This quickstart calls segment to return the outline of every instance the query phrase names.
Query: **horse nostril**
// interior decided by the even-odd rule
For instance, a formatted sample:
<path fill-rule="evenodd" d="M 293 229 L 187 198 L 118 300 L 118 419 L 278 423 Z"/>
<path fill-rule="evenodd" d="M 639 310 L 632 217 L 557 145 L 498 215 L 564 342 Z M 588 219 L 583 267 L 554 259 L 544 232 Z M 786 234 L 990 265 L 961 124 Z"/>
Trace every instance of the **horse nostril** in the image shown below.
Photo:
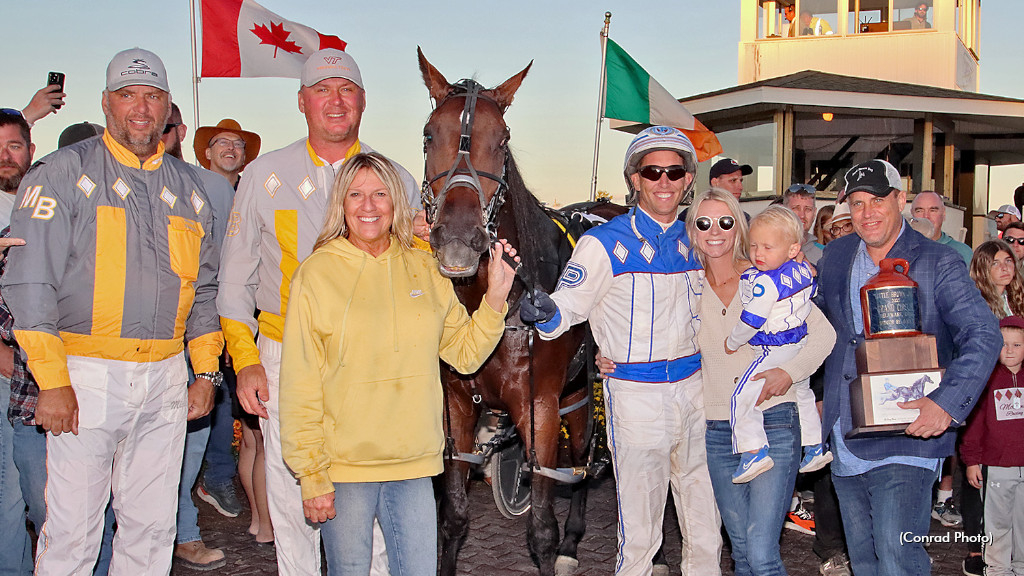
<path fill-rule="evenodd" d="M 477 228 L 475 229 L 473 238 L 471 244 L 471 248 L 481 253 L 485 251 L 489 248 L 490 238 L 486 231 L 482 228 Z"/>
<path fill-rule="evenodd" d="M 430 234 L 431 243 L 435 245 L 441 245 L 445 244 L 446 234 L 446 226 L 442 225 L 432 227 Z"/>

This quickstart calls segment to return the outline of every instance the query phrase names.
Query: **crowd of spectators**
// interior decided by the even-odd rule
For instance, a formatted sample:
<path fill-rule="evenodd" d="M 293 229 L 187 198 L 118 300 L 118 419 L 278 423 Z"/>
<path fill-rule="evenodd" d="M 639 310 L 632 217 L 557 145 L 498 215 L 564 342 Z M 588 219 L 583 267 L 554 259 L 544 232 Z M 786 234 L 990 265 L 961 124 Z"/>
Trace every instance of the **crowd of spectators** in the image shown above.
<path fill-rule="evenodd" d="M 330 48 L 313 54 L 302 70 L 298 101 L 308 136 L 261 155 L 261 138 L 231 119 L 197 128 L 191 143 L 201 168 L 181 161 L 188 134 L 158 55 L 137 48 L 117 53 L 107 65 L 102 124 L 68 125 L 55 152 L 37 155 L 30 129 L 65 103 L 59 86 L 43 87 L 23 110 L 0 108 L 0 247 L 6 248 L 0 296 L 0 574 L 168 574 L 173 561 L 207 571 L 227 564 L 225 553 L 202 542 L 193 494 L 227 517 L 249 512 L 253 546 L 275 546 L 279 574 L 319 574 L 322 542 L 330 574 L 434 574 L 437 535 L 431 478 L 443 469 L 439 359 L 463 373 L 476 371 L 500 339 L 515 270 L 497 255 L 518 256 L 505 240 L 493 244 L 486 304 L 469 315 L 423 245 L 429 234 L 413 175 L 359 138 L 365 101 L 362 75 L 350 55 Z M 931 566 L 924 544 L 932 517 L 979 537 L 963 561 L 964 574 L 1022 574 L 1024 500 L 1014 494 L 1024 483 L 1023 389 L 1015 382 L 1024 360 L 1024 229 L 1019 208 L 1007 204 L 992 214 L 1001 235 L 972 249 L 946 232 L 946 201 L 933 191 L 908 196 L 897 168 L 881 159 L 851 167 L 838 202 L 824 199 L 814 185 L 798 183 L 779 193 L 776 207 L 748 217 L 739 202 L 750 166 L 721 158 L 680 220 L 679 203 L 695 188 L 696 152 L 685 135 L 670 127 L 641 131 L 626 152 L 626 181 L 637 205 L 581 238 L 570 261 L 577 275 L 520 303 L 519 315 L 547 339 L 589 320 L 600 349 L 619 516 L 617 575 L 651 575 L 667 493 L 672 490 L 684 540 L 684 573 L 718 574 L 724 527 L 737 574 L 782 574 L 779 536 L 785 525 L 813 533 L 823 575 L 928 574 Z M 865 340 L 859 289 L 878 271 L 882 259 L 908 259 L 924 333 L 935 335 L 944 376 L 934 392 L 900 404 L 916 414 L 904 433 L 868 438 L 852 436 L 850 381 L 857 376 L 856 350 Z M 816 519 L 803 506 L 799 484 L 813 484 Z M 807 14 L 800 22 L 815 34 L 830 33 Z M 240 422 L 240 452 L 233 454 L 236 420 Z"/>

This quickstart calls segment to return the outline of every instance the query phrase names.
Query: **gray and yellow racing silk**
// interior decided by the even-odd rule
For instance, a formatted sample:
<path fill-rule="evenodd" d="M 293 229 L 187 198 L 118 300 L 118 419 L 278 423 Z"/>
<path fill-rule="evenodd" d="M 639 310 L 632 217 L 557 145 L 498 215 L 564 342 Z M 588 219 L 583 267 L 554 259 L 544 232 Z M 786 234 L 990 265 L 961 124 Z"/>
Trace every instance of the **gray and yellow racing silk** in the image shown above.
<path fill-rule="evenodd" d="M 142 162 L 107 133 L 49 154 L 28 171 L 16 197 L 11 226 L 12 236 L 26 239 L 26 245 L 11 249 L 1 288 L 14 316 L 16 339 L 27 355 L 28 363 L 42 390 L 70 385 L 65 355 L 139 362 L 161 361 L 182 352 L 186 340 L 196 372 L 216 371 L 223 344 L 216 307 L 218 250 L 212 234 L 212 212 L 200 180 L 186 164 L 165 154 L 161 143 L 156 154 Z"/>

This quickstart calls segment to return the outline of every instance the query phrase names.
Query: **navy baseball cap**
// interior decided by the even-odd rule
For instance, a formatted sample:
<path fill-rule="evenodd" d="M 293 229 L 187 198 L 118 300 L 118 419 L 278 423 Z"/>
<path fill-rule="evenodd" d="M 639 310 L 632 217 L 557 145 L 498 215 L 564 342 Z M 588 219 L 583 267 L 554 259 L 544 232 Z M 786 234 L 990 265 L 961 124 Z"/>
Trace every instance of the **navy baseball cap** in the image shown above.
<path fill-rule="evenodd" d="M 719 177 L 726 174 L 730 174 L 736 171 L 740 171 L 743 176 L 750 175 L 753 171 L 751 165 L 741 165 L 731 158 L 723 158 L 714 164 L 711 168 L 709 174 L 709 180 Z"/>

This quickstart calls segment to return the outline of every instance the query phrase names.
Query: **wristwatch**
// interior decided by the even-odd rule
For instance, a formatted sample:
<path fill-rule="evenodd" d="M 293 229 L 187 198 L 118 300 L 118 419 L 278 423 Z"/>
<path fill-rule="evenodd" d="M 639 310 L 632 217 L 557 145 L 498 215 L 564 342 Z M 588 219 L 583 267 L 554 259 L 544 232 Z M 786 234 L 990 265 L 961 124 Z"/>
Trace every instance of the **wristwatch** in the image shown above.
<path fill-rule="evenodd" d="M 210 381 L 213 386 L 218 387 L 223 383 L 224 377 L 223 373 L 219 371 L 200 373 L 196 374 L 196 378 L 204 378 Z"/>

